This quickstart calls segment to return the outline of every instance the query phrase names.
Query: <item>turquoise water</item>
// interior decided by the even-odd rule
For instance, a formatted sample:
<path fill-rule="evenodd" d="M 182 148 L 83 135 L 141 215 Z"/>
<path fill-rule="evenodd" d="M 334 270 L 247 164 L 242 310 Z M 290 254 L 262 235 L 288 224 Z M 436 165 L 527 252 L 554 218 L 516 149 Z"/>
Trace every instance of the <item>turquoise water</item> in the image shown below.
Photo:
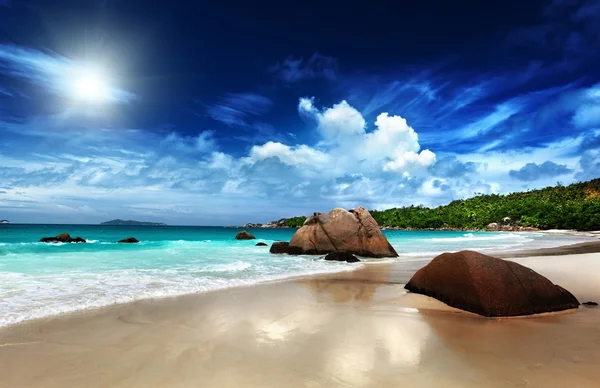
<path fill-rule="evenodd" d="M 258 240 L 238 241 L 234 238 L 239 229 L 215 227 L 167 227 L 76 225 L 0 225 L 0 327 L 25 320 L 77 310 L 149 298 L 154 298 L 206 291 L 298 276 L 356 269 L 356 264 L 327 262 L 313 256 L 270 255 L 267 247 L 255 247 L 256 242 L 290 241 L 295 229 L 248 229 Z M 418 257 L 432 257 L 441 252 L 464 249 L 499 250 L 556 246 L 586 240 L 581 238 L 533 233 L 502 233 L 438 231 L 384 231 L 388 238 L 400 255 L 396 260 L 408 261 Z M 53 236 L 66 231 L 73 237 L 80 236 L 88 240 L 87 244 L 45 244 L 37 242 L 41 237 Z M 131 236 L 136 237 L 140 244 L 117 244 L 116 241 Z"/>

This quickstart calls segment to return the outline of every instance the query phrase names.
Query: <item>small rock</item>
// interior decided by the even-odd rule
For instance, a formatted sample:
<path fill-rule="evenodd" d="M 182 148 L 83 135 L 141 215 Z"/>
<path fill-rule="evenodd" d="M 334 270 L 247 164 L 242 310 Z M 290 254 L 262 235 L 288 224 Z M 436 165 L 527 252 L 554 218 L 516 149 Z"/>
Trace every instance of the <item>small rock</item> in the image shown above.
<path fill-rule="evenodd" d="M 76 243 L 86 243 L 86 240 L 78 236 L 76 237 L 69 242 Z"/>
<path fill-rule="evenodd" d="M 499 226 L 498 223 L 491 223 L 487 225 L 486 230 L 491 231 L 497 231 L 499 230 Z"/>
<path fill-rule="evenodd" d="M 246 231 L 241 231 L 236 235 L 235 239 L 240 240 L 248 240 L 255 239 L 255 237 L 253 235 Z"/>
<path fill-rule="evenodd" d="M 118 243 L 136 243 L 140 242 L 135 238 L 133 237 L 129 237 L 118 241 Z"/>
<path fill-rule="evenodd" d="M 269 246 L 265 243 L 263 242 L 259 242 L 255 245 L 258 246 Z"/>
<path fill-rule="evenodd" d="M 598 306 L 598 303 L 591 301 L 586 302 L 582 303 L 582 305 L 585 305 L 587 307 L 591 307 Z"/>
<path fill-rule="evenodd" d="M 350 253 L 349 253 L 345 251 L 335 251 L 337 252 L 332 252 L 328 254 L 325 256 L 325 260 L 332 261 L 344 261 L 350 263 L 360 262 L 360 260 Z"/>
<path fill-rule="evenodd" d="M 281 254 L 288 253 L 289 243 L 290 242 L 274 242 L 270 248 L 270 253 L 275 254 Z"/>

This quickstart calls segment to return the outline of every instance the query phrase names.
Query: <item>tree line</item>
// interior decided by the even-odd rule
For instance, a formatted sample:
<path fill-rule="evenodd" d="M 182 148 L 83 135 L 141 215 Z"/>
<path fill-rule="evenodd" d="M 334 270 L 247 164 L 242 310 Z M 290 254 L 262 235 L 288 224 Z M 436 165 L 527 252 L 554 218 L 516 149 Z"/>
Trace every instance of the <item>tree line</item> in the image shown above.
<path fill-rule="evenodd" d="M 433 208 L 422 206 L 413 206 L 389 209 L 381 211 L 374 210 L 370 212 L 380 226 L 408 229 L 440 229 L 445 228 L 468 229 L 483 229 L 490 223 L 499 222 L 506 217 L 527 227 L 533 227 L 541 229 L 559 229 L 600 230 L 600 177 L 593 180 L 564 186 L 559 183 L 555 186 L 541 189 L 502 195 L 497 194 L 479 195 L 468 199 L 456 200 L 446 205 Z M 301 227 L 307 217 L 294 217 L 286 220 L 286 226 Z"/>

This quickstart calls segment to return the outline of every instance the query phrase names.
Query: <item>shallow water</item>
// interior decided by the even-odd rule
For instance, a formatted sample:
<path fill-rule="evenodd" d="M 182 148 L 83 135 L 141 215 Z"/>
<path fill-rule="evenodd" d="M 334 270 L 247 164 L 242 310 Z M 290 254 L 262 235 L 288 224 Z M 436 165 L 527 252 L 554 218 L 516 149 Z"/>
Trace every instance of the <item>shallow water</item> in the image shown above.
<path fill-rule="evenodd" d="M 328 273 L 354 269 L 358 265 L 335 262 L 325 262 L 317 257 L 305 256 L 271 255 L 266 247 L 254 246 L 260 240 L 270 245 L 273 241 L 289 241 L 296 229 L 249 229 L 258 240 L 238 241 L 233 238 L 240 229 L 216 227 L 171 227 L 76 225 L 14 225 L 0 225 L 0 327 L 25 320 L 82 309 L 146 299 L 193 293 L 311 274 Z M 388 238 L 400 255 L 397 260 L 409 260 L 416 257 L 432 257 L 438 253 L 463 249 L 490 250 L 505 250 L 556 246 L 588 240 L 580 237 L 548 235 L 534 233 L 501 233 L 445 231 L 384 231 Z M 54 236 L 65 231 L 88 240 L 87 244 L 45 244 L 37 242 L 43 236 Z M 119 244 L 115 242 L 131 235 L 139 240 L 140 244 Z"/>

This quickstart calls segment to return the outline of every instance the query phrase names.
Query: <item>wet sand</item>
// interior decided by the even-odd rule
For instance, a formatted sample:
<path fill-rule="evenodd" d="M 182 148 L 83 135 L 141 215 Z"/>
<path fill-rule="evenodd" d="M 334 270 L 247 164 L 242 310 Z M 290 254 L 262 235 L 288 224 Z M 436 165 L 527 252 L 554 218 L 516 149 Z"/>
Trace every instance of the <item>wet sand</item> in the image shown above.
<path fill-rule="evenodd" d="M 429 297 L 406 293 L 403 286 L 414 272 L 429 261 L 424 259 L 402 259 L 400 263 L 368 265 L 356 271 L 218 291 L 167 299 L 144 301 L 24 323 L 0 330 L 0 387 L 354 387 L 499 387 L 516 386 L 549 387 L 553 386 L 600 387 L 600 308 L 583 307 L 567 312 L 520 318 L 487 319 L 449 307 Z M 573 292 L 581 302 L 592 300 L 600 302 L 600 252 L 572 255 L 525 257 L 514 260 L 532 268 Z"/>

